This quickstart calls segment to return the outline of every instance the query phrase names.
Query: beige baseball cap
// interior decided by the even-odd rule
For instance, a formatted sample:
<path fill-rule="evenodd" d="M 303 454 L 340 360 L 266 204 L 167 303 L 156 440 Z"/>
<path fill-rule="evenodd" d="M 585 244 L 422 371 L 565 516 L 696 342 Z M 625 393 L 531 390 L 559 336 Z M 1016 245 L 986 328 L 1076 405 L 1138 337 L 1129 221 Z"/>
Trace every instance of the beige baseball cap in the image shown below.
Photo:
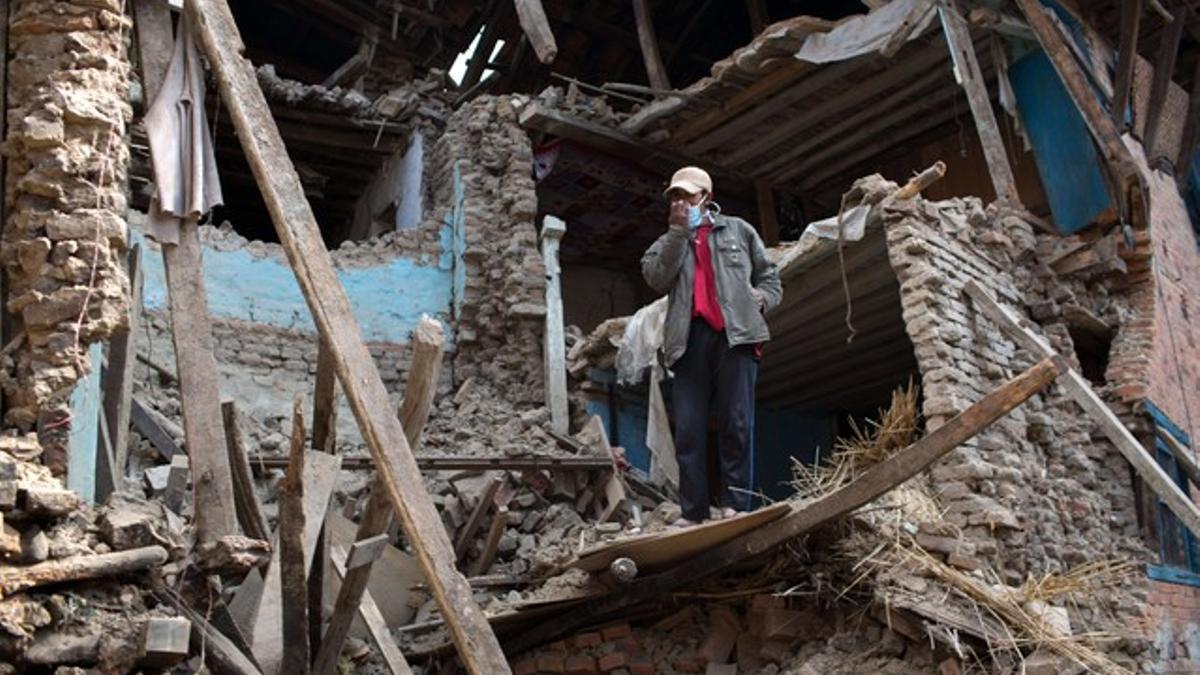
<path fill-rule="evenodd" d="M 678 170 L 673 175 L 669 186 L 664 192 L 664 197 L 668 197 L 672 189 L 679 189 L 689 194 L 695 194 L 700 192 L 713 193 L 712 180 L 709 174 L 701 168 L 689 165 Z"/>

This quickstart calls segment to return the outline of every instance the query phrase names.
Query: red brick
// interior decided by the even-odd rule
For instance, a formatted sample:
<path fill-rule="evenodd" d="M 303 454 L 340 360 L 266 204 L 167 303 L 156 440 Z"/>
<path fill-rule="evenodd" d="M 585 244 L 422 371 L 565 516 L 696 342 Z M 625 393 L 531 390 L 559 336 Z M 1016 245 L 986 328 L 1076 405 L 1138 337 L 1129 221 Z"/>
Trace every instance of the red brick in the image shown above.
<path fill-rule="evenodd" d="M 657 670 L 653 662 L 646 655 L 636 655 L 631 658 L 628 668 L 632 675 L 656 675 Z"/>
<path fill-rule="evenodd" d="M 628 636 L 623 638 L 622 638 L 616 643 L 619 650 L 625 651 L 629 655 L 636 655 L 644 653 L 644 649 L 638 640 L 632 636 Z"/>
<path fill-rule="evenodd" d="M 552 654 L 544 653 L 537 657 L 536 665 L 539 672 L 550 673 L 565 673 L 566 668 L 564 656 L 560 654 Z"/>
<path fill-rule="evenodd" d="M 575 655 L 567 658 L 565 664 L 566 672 L 570 675 L 594 675 L 599 673 L 596 660 L 586 655 Z"/>
<path fill-rule="evenodd" d="M 537 671 L 537 663 L 531 658 L 525 658 L 518 661 L 512 665 L 514 675 L 535 675 Z"/>
<path fill-rule="evenodd" d="M 599 646 L 602 642 L 601 634 L 597 632 L 587 632 L 576 635 L 572 640 L 575 647 L 581 649 L 585 649 Z"/>
<path fill-rule="evenodd" d="M 630 662 L 627 654 L 620 651 L 615 651 L 600 657 L 597 663 L 600 670 L 606 673 L 620 668 L 624 668 Z"/>
<path fill-rule="evenodd" d="M 568 651 L 568 646 L 566 642 L 562 640 L 560 640 L 548 644 L 543 647 L 544 650 L 559 653 L 564 653 Z"/>
<path fill-rule="evenodd" d="M 625 637 L 632 636 L 632 630 L 628 623 L 606 627 L 601 632 L 602 636 L 605 641 L 613 641 Z"/>

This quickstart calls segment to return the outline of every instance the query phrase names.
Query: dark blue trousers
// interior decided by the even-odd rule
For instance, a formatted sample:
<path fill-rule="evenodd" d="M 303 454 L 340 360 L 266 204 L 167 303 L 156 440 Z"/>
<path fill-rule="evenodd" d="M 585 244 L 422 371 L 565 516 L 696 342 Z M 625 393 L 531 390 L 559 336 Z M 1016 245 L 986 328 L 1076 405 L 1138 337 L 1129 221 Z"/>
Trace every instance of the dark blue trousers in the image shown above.
<path fill-rule="evenodd" d="M 708 519 L 710 506 L 708 446 L 708 422 L 711 417 L 716 419 L 719 476 L 720 480 L 720 505 L 743 511 L 750 510 L 753 469 L 751 440 L 754 420 L 754 395 L 758 364 L 753 345 L 730 347 L 725 333 L 715 331 L 702 319 L 696 318 L 691 323 L 686 351 L 673 366 L 675 378 L 672 394 L 675 429 L 675 443 L 680 475 L 680 498 L 683 517 L 697 522 Z"/>

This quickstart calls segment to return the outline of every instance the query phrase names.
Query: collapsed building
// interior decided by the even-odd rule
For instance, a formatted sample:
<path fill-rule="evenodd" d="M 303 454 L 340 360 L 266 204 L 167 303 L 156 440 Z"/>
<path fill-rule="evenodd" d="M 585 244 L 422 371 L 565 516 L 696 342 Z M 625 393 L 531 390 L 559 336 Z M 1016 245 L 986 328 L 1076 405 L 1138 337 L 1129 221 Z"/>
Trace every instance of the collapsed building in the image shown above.
<path fill-rule="evenodd" d="M 6 2 L 2 369 L 4 435 L 0 435 L 0 666 L 11 673 L 209 669 L 214 671 L 628 673 L 1200 672 L 1195 451 L 1200 380 L 1192 301 L 1200 295 L 1197 8 L 1186 2 L 891 2 L 597 3 L 586 11 L 563 2 L 290 2 Z M 663 304 L 642 281 L 637 261 L 667 220 L 661 192 L 670 171 L 688 163 L 710 170 L 723 210 L 754 221 L 782 275 L 785 301 L 767 317 L 774 337 L 761 358 L 754 436 L 756 512 L 676 530 L 670 376 L 654 365 Z M 162 189 L 164 156 L 221 178 L 217 208 L 177 212 Z M 164 147 L 148 112 L 170 92 L 188 131 Z M 158 229 L 165 214 L 180 221 L 175 239 Z"/>

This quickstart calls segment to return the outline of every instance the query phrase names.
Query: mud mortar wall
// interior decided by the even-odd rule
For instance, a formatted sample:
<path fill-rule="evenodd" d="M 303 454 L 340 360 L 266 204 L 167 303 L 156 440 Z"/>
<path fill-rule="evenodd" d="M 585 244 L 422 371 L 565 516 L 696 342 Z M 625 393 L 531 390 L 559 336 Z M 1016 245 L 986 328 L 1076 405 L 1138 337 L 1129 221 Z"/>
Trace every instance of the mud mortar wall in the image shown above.
<path fill-rule="evenodd" d="M 77 379 L 99 365 L 88 362 L 87 345 L 103 340 L 127 325 L 128 281 L 124 267 L 127 227 L 125 219 L 128 152 L 124 136 L 132 112 L 127 102 L 130 66 L 127 53 L 130 25 L 118 0 L 94 0 L 84 3 L 18 0 L 10 3 L 7 137 L 3 147 L 8 166 L 5 198 L 8 216 L 4 232 L 2 261 L 9 281 L 7 310 L 23 328 L 26 340 L 3 364 L 3 387 L 8 405 L 4 423 L 26 430 L 39 426 L 46 453 L 44 460 L 53 468 L 62 468 L 69 415 L 67 399 Z"/>
<path fill-rule="evenodd" d="M 961 528 L 979 556 L 1001 571 L 1008 583 L 1020 583 L 1027 574 L 1062 570 L 1087 561 L 1114 555 L 1146 556 L 1139 537 L 1134 491 L 1127 464 L 1107 441 L 1094 442 L 1099 433 L 1057 386 L 1053 384 L 935 465 L 930 474 L 950 521 Z M 1027 308 L 1045 305 L 1050 296 L 1068 291 L 1032 256 L 1035 239 L 1029 225 L 1017 217 L 985 213 L 976 200 L 964 200 L 946 203 L 961 211 L 960 226 L 954 228 L 925 210 L 937 207 L 930 203 L 900 206 L 889 212 L 887 225 L 890 258 L 900 280 L 904 315 L 922 375 L 925 414 L 930 428 L 940 425 L 1032 363 L 1031 357 L 1020 350 L 961 296 L 961 287 L 974 278 L 1010 306 L 1027 313 Z M 1061 317 L 1048 316 L 1039 320 L 1047 337 L 1059 352 L 1073 359 L 1073 346 Z M 1122 611 L 1135 614 L 1135 607 L 1126 598 Z"/>

